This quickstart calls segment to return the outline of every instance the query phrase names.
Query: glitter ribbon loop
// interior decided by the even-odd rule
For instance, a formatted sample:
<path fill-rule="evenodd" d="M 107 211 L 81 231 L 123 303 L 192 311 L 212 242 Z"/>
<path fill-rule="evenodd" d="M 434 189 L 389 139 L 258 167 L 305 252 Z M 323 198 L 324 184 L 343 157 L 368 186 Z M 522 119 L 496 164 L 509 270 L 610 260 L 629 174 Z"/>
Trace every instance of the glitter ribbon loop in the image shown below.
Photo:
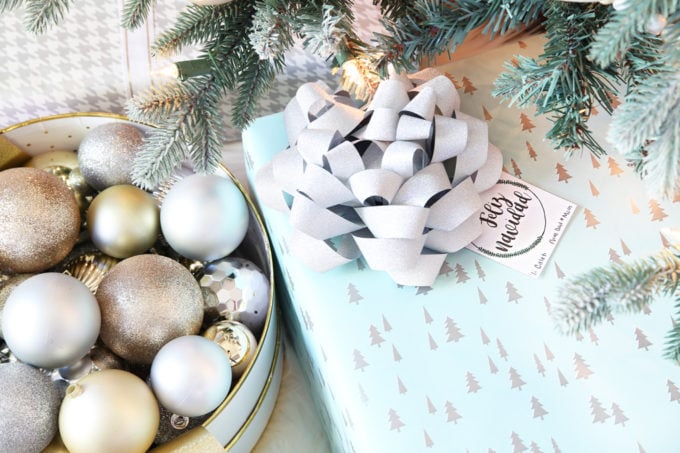
<path fill-rule="evenodd" d="M 292 252 L 314 271 L 324 272 L 362 257 L 371 269 L 384 271 L 396 282 L 403 285 L 428 286 L 433 283 L 447 254 L 463 248 L 482 233 L 478 215 L 482 207 L 478 193 L 493 186 L 501 174 L 502 156 L 498 148 L 489 143 L 486 123 L 459 111 L 460 99 L 451 81 L 436 71 L 426 70 L 409 76 L 397 75 L 379 85 L 371 102 L 364 111 L 354 106 L 347 92 L 332 93 L 325 84 L 304 84 L 287 106 L 284 114 L 290 147 L 279 154 L 257 174 L 255 183 L 258 193 L 266 205 L 289 213 L 292 230 L 288 243 Z"/>

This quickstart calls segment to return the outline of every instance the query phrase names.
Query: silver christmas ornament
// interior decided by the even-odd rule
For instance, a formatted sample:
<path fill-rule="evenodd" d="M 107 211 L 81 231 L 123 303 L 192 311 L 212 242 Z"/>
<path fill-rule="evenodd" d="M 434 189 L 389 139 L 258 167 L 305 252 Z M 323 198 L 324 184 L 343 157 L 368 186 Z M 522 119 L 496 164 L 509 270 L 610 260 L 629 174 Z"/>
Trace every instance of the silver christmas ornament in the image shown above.
<path fill-rule="evenodd" d="M 232 375 L 234 380 L 239 379 L 253 359 L 257 349 L 257 340 L 252 332 L 243 324 L 237 321 L 223 320 L 209 327 L 203 334 L 204 337 L 210 339 L 221 347 L 227 354 L 231 363 Z"/>
<path fill-rule="evenodd" d="M 48 377 L 39 370 L 26 364 L 18 362 L 0 364 L 0 377 L 2 397 L 0 397 L 0 450 L 4 452 L 21 453 L 30 453 L 42 451 L 51 441 L 57 431 L 57 419 L 60 403 L 59 392 Z"/>
<path fill-rule="evenodd" d="M 96 299 L 85 285 L 73 277 L 59 273 L 49 272 L 33 276 L 21 283 L 14 289 L 5 303 L 2 319 L 2 329 L 6 343 L 19 360 L 43 368 L 57 368 L 71 364 L 86 355 L 97 339 L 100 327 L 100 311 Z"/>
<path fill-rule="evenodd" d="M 162 406 L 159 406 L 160 414 L 160 420 L 159 427 L 154 441 L 156 445 L 160 445 L 170 441 L 181 435 L 202 424 L 209 416 L 209 414 L 198 417 L 188 417 L 175 414 L 168 410 Z"/>
<path fill-rule="evenodd" d="M 236 249 L 245 237 L 249 222 L 249 211 L 244 196 L 233 182 L 220 176 L 194 174 L 184 178 L 173 185 L 164 197 L 160 211 L 161 230 L 168 244 L 178 253 L 187 258 L 204 261 L 212 261 L 226 256 Z"/>
<path fill-rule="evenodd" d="M 211 290 L 216 296 L 216 307 L 219 313 L 226 318 L 239 321 L 244 324 L 252 331 L 257 334 L 261 332 L 267 316 L 270 300 L 270 289 L 269 280 L 255 264 L 244 258 L 229 257 L 206 264 L 199 282 L 202 287 Z M 215 300 L 208 296 L 207 300 Z"/>
<path fill-rule="evenodd" d="M 153 390 L 160 404 L 173 413 L 189 417 L 194 417 L 204 415 L 218 407 L 227 395 L 231 384 L 232 377 L 229 359 L 220 346 L 203 337 L 192 334 L 174 339 L 163 346 L 153 361 L 149 378 Z"/>
<path fill-rule="evenodd" d="M 132 184 L 131 172 L 134 159 L 143 141 L 144 135 L 141 130 L 130 124 L 113 122 L 101 125 L 96 127 L 87 133 L 79 145 L 78 154 L 78 159 L 80 170 L 88 184 L 98 191 L 103 190 L 108 187 L 120 184 Z"/>

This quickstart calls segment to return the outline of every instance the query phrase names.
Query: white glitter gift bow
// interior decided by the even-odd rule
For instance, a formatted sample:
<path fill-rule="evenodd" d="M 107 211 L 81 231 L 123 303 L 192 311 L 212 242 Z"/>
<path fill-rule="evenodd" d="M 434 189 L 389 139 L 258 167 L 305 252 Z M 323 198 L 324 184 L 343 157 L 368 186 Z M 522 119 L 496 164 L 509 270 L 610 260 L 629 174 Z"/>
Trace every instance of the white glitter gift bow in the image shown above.
<path fill-rule="evenodd" d="M 290 147 L 275 156 L 256 176 L 255 186 L 264 203 L 273 208 L 289 213 L 292 230 L 289 240 L 289 249 L 314 271 L 323 272 L 363 256 L 370 269 L 385 271 L 398 284 L 412 286 L 430 286 L 436 278 L 447 253 L 458 251 L 479 236 L 482 227 L 477 217 L 482 207 L 478 194 L 497 183 L 502 167 L 502 156 L 499 149 L 488 142 L 488 130 L 485 122 L 459 112 L 460 99 L 452 81 L 431 68 L 409 76 L 398 76 L 382 82 L 367 110 L 356 108 L 346 92 L 334 93 L 323 83 L 309 83 L 301 86 L 286 108 L 284 114 Z"/>

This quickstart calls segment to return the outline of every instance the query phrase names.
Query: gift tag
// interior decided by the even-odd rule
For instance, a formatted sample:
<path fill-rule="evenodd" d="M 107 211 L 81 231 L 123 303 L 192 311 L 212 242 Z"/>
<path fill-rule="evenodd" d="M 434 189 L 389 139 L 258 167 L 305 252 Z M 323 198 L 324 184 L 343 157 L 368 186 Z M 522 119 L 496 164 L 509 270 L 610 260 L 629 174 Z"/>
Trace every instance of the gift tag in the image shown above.
<path fill-rule="evenodd" d="M 466 247 L 471 250 L 516 270 L 535 278 L 539 277 L 555 248 L 576 209 L 576 205 L 514 177 L 504 172 L 495 186 L 480 195 L 483 205 L 479 218 L 483 233 Z"/>

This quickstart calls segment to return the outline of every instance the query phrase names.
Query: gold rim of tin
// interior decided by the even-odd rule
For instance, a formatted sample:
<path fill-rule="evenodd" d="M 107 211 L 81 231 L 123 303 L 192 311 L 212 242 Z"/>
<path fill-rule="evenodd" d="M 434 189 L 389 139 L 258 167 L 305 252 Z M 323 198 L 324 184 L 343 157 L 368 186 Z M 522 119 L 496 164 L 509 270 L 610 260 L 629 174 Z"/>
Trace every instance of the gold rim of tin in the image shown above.
<path fill-rule="evenodd" d="M 263 221 L 254 203 L 244 187 L 231 171 L 224 164 L 218 163 L 219 168 L 226 173 L 243 194 L 246 201 L 262 235 L 266 254 L 270 281 L 270 290 L 268 312 L 262 331 L 260 340 L 270 331 L 272 318 L 274 313 L 274 298 L 275 284 L 274 279 L 273 256 L 268 234 Z M 74 112 L 45 116 L 36 118 L 11 125 L 0 130 L 0 135 L 13 131 L 17 129 L 39 123 L 62 119 L 81 117 L 92 117 L 116 119 L 153 127 L 153 125 L 136 122 L 131 120 L 126 115 L 104 112 Z M 244 384 L 255 362 L 260 355 L 265 341 L 259 341 L 254 357 L 226 398 L 201 425 L 205 427 L 228 405 Z M 263 390 L 253 410 L 249 416 L 225 448 L 231 448 L 235 442 L 243 436 L 262 404 L 266 392 Z M 278 354 L 280 329 L 276 329 L 277 343 L 275 347 L 274 364 Z M 270 373 L 265 384 L 265 389 L 269 388 L 275 367 L 272 365 Z"/>
<path fill-rule="evenodd" d="M 255 417 L 259 412 L 269 392 L 269 389 L 274 381 L 274 375 L 277 371 L 276 367 L 282 345 L 281 336 L 281 329 L 277 329 L 276 334 L 276 341 L 272 364 L 264 386 L 253 409 L 244 423 L 241 428 L 224 447 L 225 450 L 229 450 L 234 447 L 237 442 L 242 438 L 246 430 L 252 423 Z"/>

